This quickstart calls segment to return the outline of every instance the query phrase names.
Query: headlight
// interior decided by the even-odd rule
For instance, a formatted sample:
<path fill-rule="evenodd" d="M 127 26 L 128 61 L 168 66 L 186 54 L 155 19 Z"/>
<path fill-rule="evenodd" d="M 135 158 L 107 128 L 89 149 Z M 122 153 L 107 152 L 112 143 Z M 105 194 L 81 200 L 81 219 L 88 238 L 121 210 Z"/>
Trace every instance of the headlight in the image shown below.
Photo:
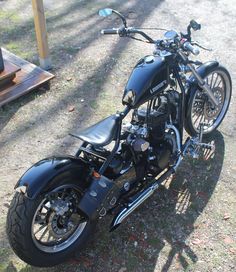
<path fill-rule="evenodd" d="M 133 90 L 129 90 L 124 96 L 122 102 L 124 104 L 129 105 L 133 105 L 135 100 L 135 92 Z"/>

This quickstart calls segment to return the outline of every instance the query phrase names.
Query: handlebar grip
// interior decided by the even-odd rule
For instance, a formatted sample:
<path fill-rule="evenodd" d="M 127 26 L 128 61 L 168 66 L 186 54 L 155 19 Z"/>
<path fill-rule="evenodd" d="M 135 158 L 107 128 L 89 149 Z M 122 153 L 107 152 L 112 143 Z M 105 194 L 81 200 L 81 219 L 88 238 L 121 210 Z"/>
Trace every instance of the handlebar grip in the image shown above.
<path fill-rule="evenodd" d="M 188 51 L 189 51 L 195 55 L 198 55 L 200 53 L 199 49 L 193 46 L 192 45 L 190 42 L 186 42 L 183 44 L 183 48 Z"/>
<path fill-rule="evenodd" d="M 119 28 L 115 28 L 111 29 L 105 29 L 101 30 L 101 34 L 107 35 L 108 34 L 119 34 Z"/>

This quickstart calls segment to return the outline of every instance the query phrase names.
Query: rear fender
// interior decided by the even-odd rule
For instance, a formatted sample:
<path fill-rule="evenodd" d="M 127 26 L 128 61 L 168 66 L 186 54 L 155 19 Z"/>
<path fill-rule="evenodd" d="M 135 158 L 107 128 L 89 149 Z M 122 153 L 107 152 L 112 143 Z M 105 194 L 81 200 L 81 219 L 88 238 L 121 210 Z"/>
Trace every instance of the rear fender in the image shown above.
<path fill-rule="evenodd" d="M 32 199 L 36 198 L 39 194 L 44 193 L 55 187 L 61 185 L 56 183 L 55 178 L 59 175 L 64 174 L 68 174 L 71 179 L 71 181 L 75 186 L 77 185 L 81 190 L 85 190 L 88 186 L 87 178 L 90 172 L 90 167 L 88 163 L 84 161 L 80 158 L 72 157 L 50 157 L 52 158 L 47 158 L 40 161 L 35 164 L 29 169 L 25 173 L 20 179 L 17 183 L 15 187 L 16 191 L 24 193 L 27 197 Z"/>

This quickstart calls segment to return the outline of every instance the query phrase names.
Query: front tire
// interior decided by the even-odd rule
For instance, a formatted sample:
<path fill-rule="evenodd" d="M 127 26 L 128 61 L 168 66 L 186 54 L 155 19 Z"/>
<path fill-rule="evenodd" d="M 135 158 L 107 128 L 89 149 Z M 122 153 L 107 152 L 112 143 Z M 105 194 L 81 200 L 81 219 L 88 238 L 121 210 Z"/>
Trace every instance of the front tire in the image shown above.
<path fill-rule="evenodd" d="M 47 267 L 56 265 L 71 257 L 75 250 L 80 250 L 87 242 L 94 230 L 96 222 L 89 220 L 80 212 L 74 206 L 78 204 L 78 200 L 81 195 L 77 190 L 67 185 L 54 189 L 48 193 L 40 196 L 34 199 L 30 199 L 21 193 L 16 193 L 11 203 L 7 218 L 7 232 L 10 244 L 13 250 L 22 260 L 31 265 L 42 267 Z M 36 224 L 37 229 L 34 228 Z"/>
<path fill-rule="evenodd" d="M 211 88 L 213 92 L 219 103 L 218 107 L 213 107 L 209 101 L 208 96 L 197 86 L 190 94 L 187 111 L 185 123 L 185 128 L 188 133 L 192 136 L 196 136 L 199 132 L 200 124 L 204 122 L 203 130 L 203 134 L 209 134 L 216 130 L 223 120 L 227 112 L 228 108 L 230 104 L 232 89 L 232 84 L 230 75 L 228 71 L 222 66 L 220 65 L 212 71 L 211 71 L 206 75 L 204 79 L 208 84 Z"/>

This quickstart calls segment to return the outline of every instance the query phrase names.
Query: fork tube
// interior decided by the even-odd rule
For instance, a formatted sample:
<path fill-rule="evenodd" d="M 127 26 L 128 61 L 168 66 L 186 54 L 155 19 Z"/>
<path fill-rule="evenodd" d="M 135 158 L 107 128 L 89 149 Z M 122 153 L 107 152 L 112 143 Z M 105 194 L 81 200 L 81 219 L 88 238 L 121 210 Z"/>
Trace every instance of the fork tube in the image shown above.
<path fill-rule="evenodd" d="M 185 89 L 182 82 L 179 74 L 177 68 L 174 68 L 174 75 L 177 80 L 179 86 L 181 90 L 181 100 L 179 108 L 179 127 L 181 142 L 181 146 L 182 148 L 183 132 L 184 127 L 185 113 Z"/>
<path fill-rule="evenodd" d="M 185 61 L 187 66 L 191 71 L 193 75 L 194 75 L 197 80 L 198 84 L 207 94 L 212 102 L 213 102 L 214 106 L 218 106 L 219 102 L 218 101 L 214 95 L 211 89 L 211 88 L 198 73 L 193 65 L 194 64 L 189 63 L 188 60 L 188 59 L 182 51 L 178 51 L 179 54 L 184 61 L 184 63 Z"/>

